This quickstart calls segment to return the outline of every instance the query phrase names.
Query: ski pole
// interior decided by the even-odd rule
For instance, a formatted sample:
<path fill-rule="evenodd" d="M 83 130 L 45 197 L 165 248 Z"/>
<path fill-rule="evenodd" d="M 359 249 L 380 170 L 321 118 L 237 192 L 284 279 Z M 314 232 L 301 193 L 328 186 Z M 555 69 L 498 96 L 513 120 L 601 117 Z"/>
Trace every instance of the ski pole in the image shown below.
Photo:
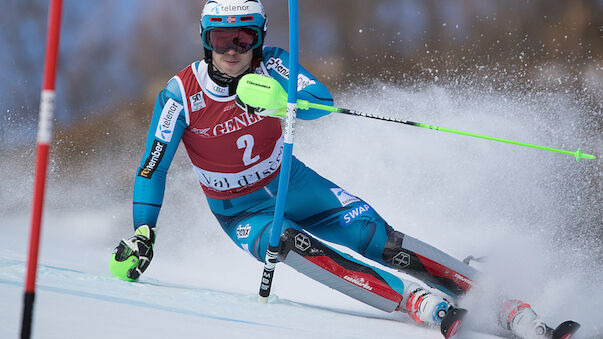
<path fill-rule="evenodd" d="M 288 4 L 289 8 L 289 36 L 290 46 L 289 65 L 290 69 L 288 85 L 288 94 L 284 102 L 286 107 L 284 132 L 284 144 L 283 155 L 278 185 L 277 197 L 269 244 L 266 254 L 259 293 L 259 301 L 266 303 L 270 294 L 276 264 L 277 260 L 278 248 L 284 215 L 284 211 L 288 188 L 292 156 L 295 117 L 296 117 L 298 59 L 298 0 L 289 0 Z"/>
<path fill-rule="evenodd" d="M 268 77 L 257 74 L 250 74 L 244 76 L 239 84 L 237 91 L 240 98 L 249 105 L 266 109 L 274 109 L 278 110 L 270 115 L 276 117 L 285 118 L 286 96 L 287 94 L 276 80 Z M 312 103 L 305 100 L 297 100 L 297 108 L 306 110 L 310 108 L 339 113 L 364 117 L 397 123 L 440 131 L 510 144 L 565 154 L 573 155 L 578 162 L 581 158 L 590 159 L 595 159 L 594 155 L 582 153 L 580 148 L 575 152 L 510 140 L 457 130 L 421 123 L 359 112 L 354 110 L 319 104 Z"/>
<path fill-rule="evenodd" d="M 31 332 L 35 294 L 35 287 L 37 268 L 44 195 L 49 149 L 52 138 L 52 124 L 54 105 L 56 70 L 59 41 L 62 6 L 62 0 L 52 0 L 50 4 L 43 84 L 40 107 L 37 141 L 37 152 L 35 170 L 35 179 L 31 223 L 31 227 L 24 298 L 21 332 L 21 339 L 27 339 L 31 337 Z"/>

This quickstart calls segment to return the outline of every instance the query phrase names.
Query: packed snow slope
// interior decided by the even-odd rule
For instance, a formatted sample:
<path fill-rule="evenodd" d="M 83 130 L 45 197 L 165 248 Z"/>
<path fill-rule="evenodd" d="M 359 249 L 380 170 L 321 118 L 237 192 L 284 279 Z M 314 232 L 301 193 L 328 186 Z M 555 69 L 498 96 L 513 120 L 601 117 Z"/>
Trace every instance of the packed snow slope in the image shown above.
<path fill-rule="evenodd" d="M 287 338 L 440 338 L 439 330 L 418 326 L 403 313 L 387 314 L 360 303 L 311 280 L 282 264 L 277 266 L 271 303 L 261 304 L 256 301 L 262 265 L 229 241 L 211 214 L 181 148 L 170 170 L 153 262 L 138 284 L 115 280 L 108 271 L 108 257 L 121 238 L 131 236 L 131 187 L 146 136 L 142 133 L 122 135 L 108 127 L 105 138 L 74 159 L 51 158 L 33 327 L 34 338 L 220 338 L 273 336 Z M 501 334 L 494 323 L 492 301 L 499 292 L 528 302 L 552 326 L 570 318 L 583 324 L 578 338 L 603 338 L 600 309 L 603 302 L 603 256 L 601 242 L 601 168 L 599 159 L 576 161 L 570 156 L 362 118 L 332 114 L 320 120 L 299 122 L 293 153 L 319 173 L 368 202 L 396 229 L 430 243 L 460 259 L 470 255 L 489 258 L 478 266 L 485 272 L 482 287 L 459 302 L 471 310 L 465 338 L 498 338 Z M 337 106 L 509 139 L 601 155 L 601 110 L 579 96 L 551 91 L 526 93 L 446 86 L 399 87 L 375 82 L 336 95 Z M 1 224 L 0 229 L 0 338 L 17 338 L 20 329 L 33 169 L 33 151 L 3 149 L 0 169 Z M 57 140 L 54 150 L 71 145 L 69 140 Z"/>

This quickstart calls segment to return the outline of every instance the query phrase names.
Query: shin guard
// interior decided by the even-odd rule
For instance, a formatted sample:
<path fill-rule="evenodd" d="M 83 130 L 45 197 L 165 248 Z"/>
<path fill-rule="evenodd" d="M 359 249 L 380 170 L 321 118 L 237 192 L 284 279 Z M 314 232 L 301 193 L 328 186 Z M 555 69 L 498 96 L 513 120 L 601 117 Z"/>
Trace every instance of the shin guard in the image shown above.
<path fill-rule="evenodd" d="M 279 260 L 305 275 L 325 285 L 367 304 L 387 312 L 391 312 L 400 309 L 404 285 L 400 279 L 384 271 L 369 266 L 349 256 L 327 246 L 317 239 L 301 231 L 289 228 L 282 233 L 279 251 Z"/>
<path fill-rule="evenodd" d="M 391 267 L 420 279 L 430 286 L 438 289 L 449 295 L 457 297 L 466 293 L 473 286 L 473 281 L 477 276 L 477 271 L 470 266 L 456 259 L 432 246 L 414 238 L 396 231 L 392 231 L 389 235 L 383 252 L 382 259 L 384 263 Z"/>

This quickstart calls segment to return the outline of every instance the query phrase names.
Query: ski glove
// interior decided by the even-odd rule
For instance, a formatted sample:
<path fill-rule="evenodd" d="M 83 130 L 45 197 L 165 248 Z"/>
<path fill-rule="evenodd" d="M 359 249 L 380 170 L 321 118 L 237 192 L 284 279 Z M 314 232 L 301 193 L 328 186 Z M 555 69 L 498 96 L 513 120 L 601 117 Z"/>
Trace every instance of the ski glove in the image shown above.
<path fill-rule="evenodd" d="M 114 276 L 120 279 L 128 281 L 135 281 L 148 267 L 153 257 L 153 247 L 155 240 L 155 229 L 146 225 L 142 225 L 136 229 L 134 236 L 127 239 L 122 239 L 117 247 L 113 251 L 110 261 L 110 270 Z"/>
<path fill-rule="evenodd" d="M 279 111 L 278 109 L 266 109 L 258 107 L 254 107 L 246 104 L 242 101 L 238 95 L 235 95 L 235 102 L 238 107 L 249 114 L 256 114 L 262 116 L 266 116 L 281 117 L 278 115 Z"/>

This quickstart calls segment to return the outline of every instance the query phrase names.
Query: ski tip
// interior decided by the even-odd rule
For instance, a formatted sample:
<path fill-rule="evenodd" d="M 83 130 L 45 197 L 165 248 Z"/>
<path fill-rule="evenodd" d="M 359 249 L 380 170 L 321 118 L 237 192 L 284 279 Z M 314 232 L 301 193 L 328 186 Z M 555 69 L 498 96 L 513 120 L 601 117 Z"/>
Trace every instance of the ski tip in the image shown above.
<path fill-rule="evenodd" d="M 446 315 L 442 321 L 440 329 L 441 329 L 441 332 L 446 339 L 450 339 L 454 338 L 457 334 L 460 328 L 462 322 L 464 318 L 468 311 L 466 309 L 458 308 L 451 307 Z"/>
<path fill-rule="evenodd" d="M 570 338 L 577 332 L 581 325 L 579 323 L 572 321 L 566 321 L 562 323 L 553 331 L 552 339 L 568 339 Z"/>

